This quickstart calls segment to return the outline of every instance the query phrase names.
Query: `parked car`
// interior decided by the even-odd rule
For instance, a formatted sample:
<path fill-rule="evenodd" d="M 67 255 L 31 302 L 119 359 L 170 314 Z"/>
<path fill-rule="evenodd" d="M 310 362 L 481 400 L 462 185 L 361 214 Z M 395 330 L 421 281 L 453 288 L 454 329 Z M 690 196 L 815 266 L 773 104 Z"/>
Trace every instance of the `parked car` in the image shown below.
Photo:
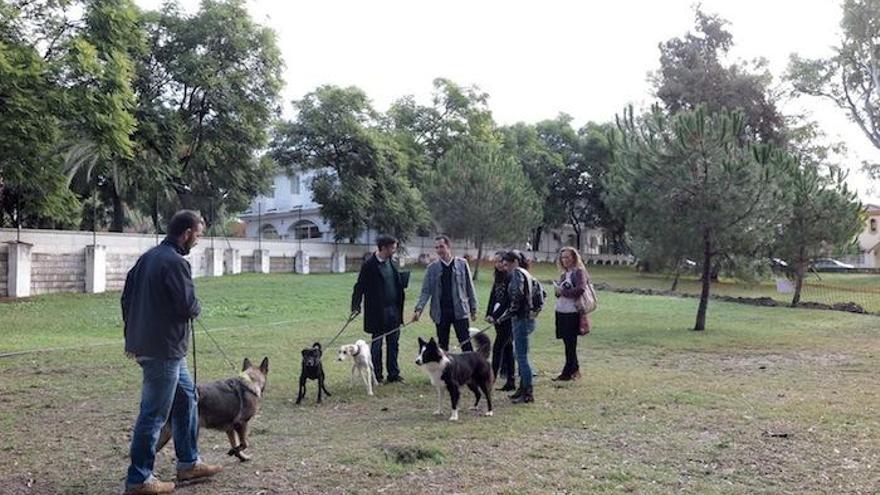
<path fill-rule="evenodd" d="M 849 264 L 829 258 L 814 259 L 811 264 L 812 269 L 819 272 L 845 272 L 855 269 L 854 265 Z"/>

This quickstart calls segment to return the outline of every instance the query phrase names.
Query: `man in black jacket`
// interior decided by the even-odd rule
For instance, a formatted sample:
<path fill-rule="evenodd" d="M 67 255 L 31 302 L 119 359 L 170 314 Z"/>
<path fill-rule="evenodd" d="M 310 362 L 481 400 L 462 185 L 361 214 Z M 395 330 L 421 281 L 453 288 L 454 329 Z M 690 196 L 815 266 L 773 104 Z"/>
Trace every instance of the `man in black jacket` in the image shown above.
<path fill-rule="evenodd" d="M 126 480 L 126 494 L 145 494 L 168 493 L 174 490 L 174 483 L 159 481 L 153 474 L 156 446 L 160 431 L 173 409 L 171 420 L 177 462 L 177 480 L 182 481 L 211 476 L 220 471 L 220 467 L 206 464 L 200 460 L 197 446 L 198 418 L 196 391 L 185 362 L 191 320 L 199 315 L 201 307 L 195 294 L 190 265 L 184 257 L 198 241 L 204 229 L 204 222 L 196 212 L 182 210 L 175 214 L 168 225 L 168 235 L 161 244 L 144 253 L 128 273 L 121 300 L 126 355 L 137 360 L 143 371 L 143 384 L 139 414 L 133 430 L 130 454 L 131 460 Z"/>
<path fill-rule="evenodd" d="M 382 340 L 376 338 L 382 334 L 399 328 L 403 322 L 404 292 L 405 286 L 399 272 L 391 259 L 397 248 L 397 240 L 389 236 L 379 236 L 377 240 L 378 250 L 365 261 L 361 267 L 357 281 L 354 286 L 351 305 L 352 317 L 360 312 L 362 299 L 364 304 L 364 331 L 372 335 L 374 340 L 371 345 L 371 353 L 377 380 L 382 383 Z M 389 383 L 403 382 L 398 365 L 399 331 L 391 333 L 385 337 L 387 344 L 387 370 Z"/>

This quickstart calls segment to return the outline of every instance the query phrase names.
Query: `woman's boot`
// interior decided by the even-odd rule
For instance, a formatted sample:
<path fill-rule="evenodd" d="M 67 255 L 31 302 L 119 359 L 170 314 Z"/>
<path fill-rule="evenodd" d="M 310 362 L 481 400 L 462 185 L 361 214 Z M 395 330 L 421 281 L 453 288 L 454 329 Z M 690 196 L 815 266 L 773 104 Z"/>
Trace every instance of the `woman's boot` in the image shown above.
<path fill-rule="evenodd" d="M 509 396 L 509 398 L 515 402 L 523 396 L 524 392 L 524 389 L 521 384 L 520 386 L 516 391 L 515 393 Z"/>
<path fill-rule="evenodd" d="M 529 388 L 523 389 L 523 394 L 518 397 L 512 400 L 512 403 L 529 403 L 534 401 L 532 389 L 530 386 Z"/>

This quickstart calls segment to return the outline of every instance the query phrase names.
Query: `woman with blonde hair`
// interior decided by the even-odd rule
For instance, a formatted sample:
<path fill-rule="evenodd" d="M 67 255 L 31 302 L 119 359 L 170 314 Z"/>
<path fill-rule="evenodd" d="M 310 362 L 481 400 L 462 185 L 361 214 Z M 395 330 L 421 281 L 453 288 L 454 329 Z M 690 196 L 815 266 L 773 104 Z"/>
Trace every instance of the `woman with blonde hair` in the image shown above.
<path fill-rule="evenodd" d="M 560 251 L 557 261 L 557 265 L 562 273 L 559 280 L 554 282 L 556 297 L 555 317 L 556 325 L 556 338 L 563 340 L 565 351 L 565 364 L 561 373 L 552 381 L 567 381 L 576 380 L 581 377 L 577 355 L 577 337 L 589 331 L 589 318 L 580 307 L 579 300 L 586 290 L 589 276 L 579 252 L 574 247 L 563 247 Z"/>

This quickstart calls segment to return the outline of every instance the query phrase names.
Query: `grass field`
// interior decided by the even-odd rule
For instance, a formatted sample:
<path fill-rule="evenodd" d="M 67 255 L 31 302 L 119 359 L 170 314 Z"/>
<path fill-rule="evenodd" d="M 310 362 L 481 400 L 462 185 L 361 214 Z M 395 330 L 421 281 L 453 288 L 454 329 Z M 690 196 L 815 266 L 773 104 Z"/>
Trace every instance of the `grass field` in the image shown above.
<path fill-rule="evenodd" d="M 495 418 L 463 414 L 458 425 L 432 415 L 435 397 L 426 377 L 413 364 L 416 336 L 434 333 L 426 321 L 403 330 L 400 361 L 407 383 L 379 386 L 376 397 L 366 398 L 362 387 L 348 384 L 349 366 L 324 357 L 331 397 L 316 406 L 313 385 L 303 406 L 294 406 L 300 347 L 329 339 L 345 319 L 354 275 L 247 275 L 197 280 L 206 324 L 233 359 L 270 357 L 269 383 L 260 415 L 252 422 L 251 463 L 241 464 L 225 455 L 228 441 L 222 432 L 202 431 L 202 456 L 227 467 L 213 482 L 179 488 L 180 494 L 251 493 L 672 493 L 877 493 L 880 482 L 880 395 L 877 368 L 880 346 L 878 317 L 710 302 L 707 332 L 691 332 L 697 300 L 601 293 L 594 334 L 580 340 L 583 381 L 558 385 L 549 380 L 563 365 L 562 345 L 553 336 L 551 310 L 543 313 L 534 339 L 532 360 L 538 370 L 534 404 L 513 407 L 498 392 Z M 0 359 L 0 427 L 4 433 L 0 453 L 0 493 L 117 493 L 127 465 L 129 434 L 139 399 L 140 369 L 122 356 L 118 294 L 95 295 L 64 294 L 0 304 L 0 353 L 47 347 L 62 349 Z M 235 374 L 199 330 L 199 379 L 205 381 Z M 593 279 L 619 286 L 636 279 L 643 288 L 647 279 L 629 271 L 596 268 Z M 166 448 L 156 461 L 159 477 L 173 477 L 173 449 Z M 362 338 L 359 319 L 341 340 Z M 410 308 L 422 275 L 416 271 L 407 304 Z M 482 281 L 477 287 L 484 303 L 489 285 Z"/>

